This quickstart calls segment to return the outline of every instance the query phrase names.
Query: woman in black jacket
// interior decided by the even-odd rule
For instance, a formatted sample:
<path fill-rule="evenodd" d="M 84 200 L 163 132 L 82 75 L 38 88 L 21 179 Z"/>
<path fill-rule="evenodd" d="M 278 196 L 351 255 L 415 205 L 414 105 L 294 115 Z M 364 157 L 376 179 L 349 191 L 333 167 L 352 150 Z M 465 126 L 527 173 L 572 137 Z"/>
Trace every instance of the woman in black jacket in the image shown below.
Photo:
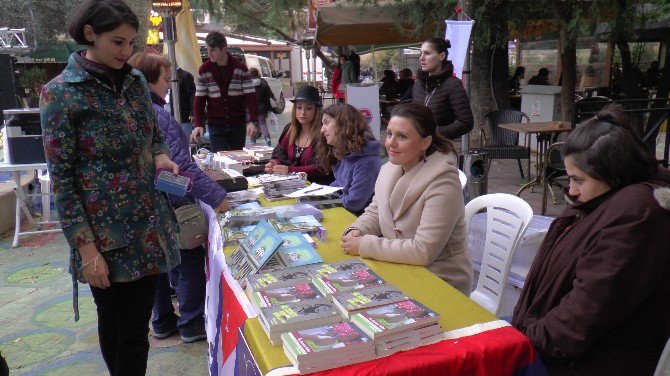
<path fill-rule="evenodd" d="M 421 47 L 420 62 L 421 69 L 414 84 L 412 102 L 427 106 L 432 112 L 438 125 L 437 132 L 448 139 L 456 139 L 472 130 L 474 122 L 472 112 L 466 92 L 461 81 L 453 75 L 453 64 L 447 59 L 448 55 L 447 48 L 451 48 L 449 40 L 433 38 L 424 42 Z"/>

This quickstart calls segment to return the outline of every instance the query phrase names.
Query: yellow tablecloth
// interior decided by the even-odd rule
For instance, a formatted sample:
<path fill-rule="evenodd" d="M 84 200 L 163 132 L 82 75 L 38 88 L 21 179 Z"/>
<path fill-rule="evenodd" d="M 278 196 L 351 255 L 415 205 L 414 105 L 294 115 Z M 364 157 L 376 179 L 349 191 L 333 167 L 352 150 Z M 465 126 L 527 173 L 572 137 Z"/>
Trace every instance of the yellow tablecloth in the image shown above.
<path fill-rule="evenodd" d="M 408 295 L 437 312 L 441 315 L 440 324 L 445 331 L 463 328 L 476 324 L 497 320 L 497 318 L 423 267 L 364 259 L 369 266 L 390 284 L 397 286 Z M 281 346 L 273 346 L 260 325 L 257 318 L 253 318 L 246 321 L 244 328 L 244 335 L 262 373 L 265 374 L 275 368 L 291 365 Z M 328 231 L 326 242 L 316 241 L 318 251 L 326 263 L 351 258 L 352 257 L 342 252 L 339 239 L 344 230 L 357 218 L 345 209 L 340 207 L 323 210 L 324 218 L 322 222 Z M 261 202 L 263 206 L 292 204 L 292 199 L 278 202 Z M 233 252 L 234 247 L 225 247 L 224 252 L 228 255 Z"/>

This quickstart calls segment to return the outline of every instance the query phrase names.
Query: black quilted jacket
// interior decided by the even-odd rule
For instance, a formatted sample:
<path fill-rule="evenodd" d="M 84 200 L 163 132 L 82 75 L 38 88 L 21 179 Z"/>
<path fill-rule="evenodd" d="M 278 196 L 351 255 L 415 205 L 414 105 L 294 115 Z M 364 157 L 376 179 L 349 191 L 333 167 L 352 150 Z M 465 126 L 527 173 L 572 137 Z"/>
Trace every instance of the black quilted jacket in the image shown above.
<path fill-rule="evenodd" d="M 452 139 L 456 139 L 472 130 L 474 122 L 473 116 L 468 97 L 461 81 L 458 77 L 453 76 L 453 66 L 449 60 L 443 71 L 436 75 L 430 76 L 424 72 L 419 73 L 413 87 L 413 102 L 425 105 L 433 111 L 438 127 L 438 132 L 447 138 Z"/>

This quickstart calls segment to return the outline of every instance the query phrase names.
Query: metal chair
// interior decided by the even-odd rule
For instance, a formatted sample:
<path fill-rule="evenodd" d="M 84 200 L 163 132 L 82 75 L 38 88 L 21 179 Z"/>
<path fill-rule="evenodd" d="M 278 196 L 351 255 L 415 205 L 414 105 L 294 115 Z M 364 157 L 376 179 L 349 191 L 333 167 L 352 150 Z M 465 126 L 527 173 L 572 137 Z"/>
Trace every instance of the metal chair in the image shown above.
<path fill-rule="evenodd" d="M 565 142 L 558 142 L 551 145 L 546 151 L 543 159 L 542 174 L 543 192 L 541 214 L 545 216 L 547 204 L 547 192 L 549 191 L 552 197 L 552 203 L 557 206 L 557 200 L 553 190 L 552 186 L 559 188 L 561 190 L 567 185 L 567 181 L 563 184 L 559 183 L 559 179 L 563 178 L 567 179 L 567 173 L 563 161 L 561 153 Z"/>
<path fill-rule="evenodd" d="M 526 122 L 530 122 L 529 118 L 525 113 L 515 110 L 507 109 L 505 110 L 492 111 L 484 117 L 488 120 L 491 127 L 491 144 L 482 148 L 483 150 L 487 152 L 489 164 L 487 166 L 487 171 L 490 166 L 491 159 L 517 159 L 520 173 L 522 180 L 525 176 L 521 165 L 521 159 L 528 159 L 528 175 L 530 180 L 530 146 L 518 145 L 519 137 L 519 133 L 512 131 L 500 128 L 498 124 L 511 123 L 521 123 L 525 117 Z M 485 140 L 485 135 L 482 127 L 482 140 Z"/>
<path fill-rule="evenodd" d="M 474 214 L 483 209 L 487 209 L 487 218 L 486 235 L 480 273 L 475 290 L 470 294 L 470 298 L 495 315 L 499 315 L 502 304 L 502 296 L 515 252 L 521 239 L 533 218 L 533 211 L 528 203 L 516 196 L 500 193 L 480 196 L 469 202 L 465 207 L 465 222 L 468 227 Z"/>
<path fill-rule="evenodd" d="M 609 98 L 605 97 L 597 96 L 585 98 L 579 100 L 574 103 L 572 110 L 572 130 L 580 123 L 585 120 L 592 117 L 608 104 L 612 102 Z"/>

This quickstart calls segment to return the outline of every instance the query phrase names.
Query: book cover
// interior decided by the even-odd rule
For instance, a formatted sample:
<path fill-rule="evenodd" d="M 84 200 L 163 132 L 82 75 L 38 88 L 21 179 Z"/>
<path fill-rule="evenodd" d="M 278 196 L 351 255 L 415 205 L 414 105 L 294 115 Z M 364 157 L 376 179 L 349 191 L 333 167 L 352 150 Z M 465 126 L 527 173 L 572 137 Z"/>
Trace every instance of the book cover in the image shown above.
<path fill-rule="evenodd" d="M 310 274 L 315 278 L 326 276 L 335 273 L 343 271 L 350 271 L 370 268 L 359 258 L 352 258 L 345 260 L 323 264 L 317 265 L 313 265 L 306 267 Z"/>
<path fill-rule="evenodd" d="M 223 234 L 226 245 L 234 245 L 238 244 L 241 240 L 245 239 L 255 226 L 242 226 L 240 227 L 234 226 L 230 227 L 225 227 L 223 230 Z"/>
<path fill-rule="evenodd" d="M 275 232 L 273 228 L 266 220 L 262 220 L 250 231 L 247 237 L 240 242 L 241 246 L 248 251 L 253 250 L 254 245 L 258 242 L 265 236 L 268 234 L 271 234 Z"/>
<path fill-rule="evenodd" d="M 301 283 L 307 283 L 311 282 L 311 277 L 305 268 L 297 267 L 299 268 L 288 268 L 280 270 L 250 275 L 248 278 L 248 287 L 253 291 L 257 291 L 282 287 L 289 286 Z"/>
<path fill-rule="evenodd" d="M 359 349 L 363 346 L 372 348 L 371 339 L 358 328 L 346 322 L 313 328 L 288 332 L 281 335 L 284 346 L 295 356 L 297 361 L 300 362 L 305 358 L 312 359 L 320 355 L 328 357 L 347 351 L 353 348 Z"/>
<path fill-rule="evenodd" d="M 299 324 L 326 318 L 332 318 L 340 322 L 341 317 L 331 301 L 324 298 L 318 298 L 297 302 L 262 308 L 260 309 L 262 318 L 266 321 L 270 334 L 284 329 L 289 330 Z"/>
<path fill-rule="evenodd" d="M 337 272 L 323 277 L 316 278 L 313 280 L 315 285 L 325 294 L 330 294 L 338 292 L 359 290 L 368 287 L 384 284 L 384 280 L 370 269 L 357 269 L 359 270 Z"/>
<path fill-rule="evenodd" d="M 403 301 L 359 312 L 351 315 L 351 321 L 374 339 L 385 335 L 429 325 L 439 321 L 439 315 L 435 312 L 414 300 L 409 299 Z"/>
<path fill-rule="evenodd" d="M 324 297 L 312 283 L 303 283 L 300 284 L 272 289 L 263 290 L 252 293 L 252 300 L 256 306 L 260 308 L 273 306 Z"/>
<path fill-rule="evenodd" d="M 333 294 L 332 298 L 334 303 L 338 306 L 345 317 L 349 317 L 352 312 L 367 309 L 398 302 L 404 300 L 409 299 L 406 295 L 395 286 L 386 284 L 349 292 L 340 292 Z"/>
<path fill-rule="evenodd" d="M 323 260 L 311 244 L 305 243 L 305 244 L 296 246 L 286 247 L 280 247 L 277 251 L 277 255 L 281 262 L 286 267 L 295 267 L 324 262 Z"/>
<path fill-rule="evenodd" d="M 270 222 L 277 231 L 282 232 L 287 232 L 296 231 L 311 234 L 315 234 L 317 230 L 322 224 L 312 215 L 305 215 L 289 218 L 275 219 L 271 219 Z"/>

